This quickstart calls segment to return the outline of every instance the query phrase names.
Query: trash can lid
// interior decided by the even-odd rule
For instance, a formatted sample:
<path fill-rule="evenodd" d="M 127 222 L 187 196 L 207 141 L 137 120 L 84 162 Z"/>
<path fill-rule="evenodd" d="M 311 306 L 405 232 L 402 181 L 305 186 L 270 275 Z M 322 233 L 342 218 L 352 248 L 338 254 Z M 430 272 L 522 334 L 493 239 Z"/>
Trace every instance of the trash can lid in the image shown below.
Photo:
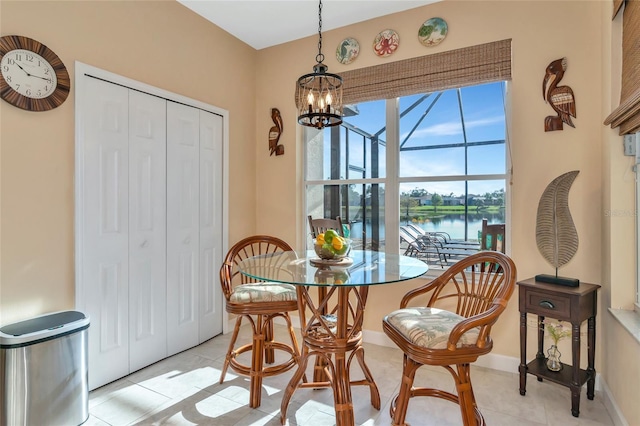
<path fill-rule="evenodd" d="M 34 343 L 43 339 L 47 339 L 72 332 L 79 329 L 88 327 L 89 319 L 82 312 L 74 311 L 64 311 L 44 315 L 12 324 L 6 325 L 0 328 L 0 346 L 5 347 L 7 345 L 12 346 L 17 344 Z"/>

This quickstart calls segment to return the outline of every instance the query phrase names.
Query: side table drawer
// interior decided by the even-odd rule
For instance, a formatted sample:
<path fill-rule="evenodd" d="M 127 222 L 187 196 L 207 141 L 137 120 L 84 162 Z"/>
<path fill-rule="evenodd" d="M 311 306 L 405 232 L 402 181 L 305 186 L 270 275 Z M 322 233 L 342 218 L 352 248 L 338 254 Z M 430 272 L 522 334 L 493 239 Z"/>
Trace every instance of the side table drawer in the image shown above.
<path fill-rule="evenodd" d="M 525 311 L 534 314 L 542 316 L 549 316 L 559 320 L 571 321 L 571 297 L 560 295 L 554 295 L 529 289 L 527 289 L 525 293 Z"/>

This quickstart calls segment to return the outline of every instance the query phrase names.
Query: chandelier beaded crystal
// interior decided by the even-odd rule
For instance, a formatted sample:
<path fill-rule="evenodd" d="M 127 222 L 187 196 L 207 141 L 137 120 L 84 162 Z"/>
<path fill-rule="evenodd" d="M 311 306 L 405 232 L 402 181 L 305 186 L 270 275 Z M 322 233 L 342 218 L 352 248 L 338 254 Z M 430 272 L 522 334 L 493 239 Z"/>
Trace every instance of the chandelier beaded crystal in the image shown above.
<path fill-rule="evenodd" d="M 317 64 L 313 68 L 313 73 L 303 75 L 297 81 L 295 98 L 298 111 L 298 123 L 302 125 L 320 129 L 341 124 L 343 108 L 342 101 L 343 80 L 339 75 L 328 73 L 328 66 L 323 64 L 324 58 L 322 51 L 322 0 L 319 0 L 319 26 L 318 30 L 319 38 L 316 60 Z"/>

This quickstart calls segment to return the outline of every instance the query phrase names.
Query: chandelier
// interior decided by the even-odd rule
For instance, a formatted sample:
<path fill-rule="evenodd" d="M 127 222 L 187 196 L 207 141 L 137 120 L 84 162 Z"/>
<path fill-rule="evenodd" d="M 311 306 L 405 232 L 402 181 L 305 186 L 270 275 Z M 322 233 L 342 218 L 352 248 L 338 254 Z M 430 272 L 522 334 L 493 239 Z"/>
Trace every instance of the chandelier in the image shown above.
<path fill-rule="evenodd" d="M 342 102 L 342 79 L 339 75 L 328 73 L 328 66 L 323 64 L 324 58 L 322 51 L 322 0 L 319 1 L 318 53 L 316 59 L 317 64 L 313 68 L 313 73 L 303 75 L 297 81 L 295 98 L 298 111 L 298 123 L 302 125 L 320 129 L 341 124 L 343 107 Z"/>

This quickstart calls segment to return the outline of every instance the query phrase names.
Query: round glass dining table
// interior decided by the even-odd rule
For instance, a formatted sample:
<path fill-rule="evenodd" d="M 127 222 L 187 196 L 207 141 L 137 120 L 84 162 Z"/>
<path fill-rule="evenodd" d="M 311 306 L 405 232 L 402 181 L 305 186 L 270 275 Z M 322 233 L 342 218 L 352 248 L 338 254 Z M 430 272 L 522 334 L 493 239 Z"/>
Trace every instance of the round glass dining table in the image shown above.
<path fill-rule="evenodd" d="M 355 426 L 351 386 L 356 385 L 370 386 L 371 403 L 376 409 L 380 409 L 380 398 L 377 386 L 364 360 L 364 349 L 362 345 L 362 326 L 368 291 L 371 286 L 387 285 L 420 277 L 428 271 L 428 265 L 417 258 L 367 250 L 352 250 L 347 258 L 337 261 L 320 260 L 312 249 L 265 254 L 246 259 L 237 265 L 241 273 L 257 280 L 282 283 L 296 286 L 302 338 L 303 342 L 300 362 L 285 391 L 281 405 L 281 423 L 285 425 L 288 404 L 296 389 L 331 387 L 334 393 L 334 404 L 337 426 Z M 363 380 L 350 380 L 350 365 L 355 357 L 365 375 Z M 315 364 L 313 381 L 307 382 L 305 372 L 310 357 L 315 357 Z"/>

